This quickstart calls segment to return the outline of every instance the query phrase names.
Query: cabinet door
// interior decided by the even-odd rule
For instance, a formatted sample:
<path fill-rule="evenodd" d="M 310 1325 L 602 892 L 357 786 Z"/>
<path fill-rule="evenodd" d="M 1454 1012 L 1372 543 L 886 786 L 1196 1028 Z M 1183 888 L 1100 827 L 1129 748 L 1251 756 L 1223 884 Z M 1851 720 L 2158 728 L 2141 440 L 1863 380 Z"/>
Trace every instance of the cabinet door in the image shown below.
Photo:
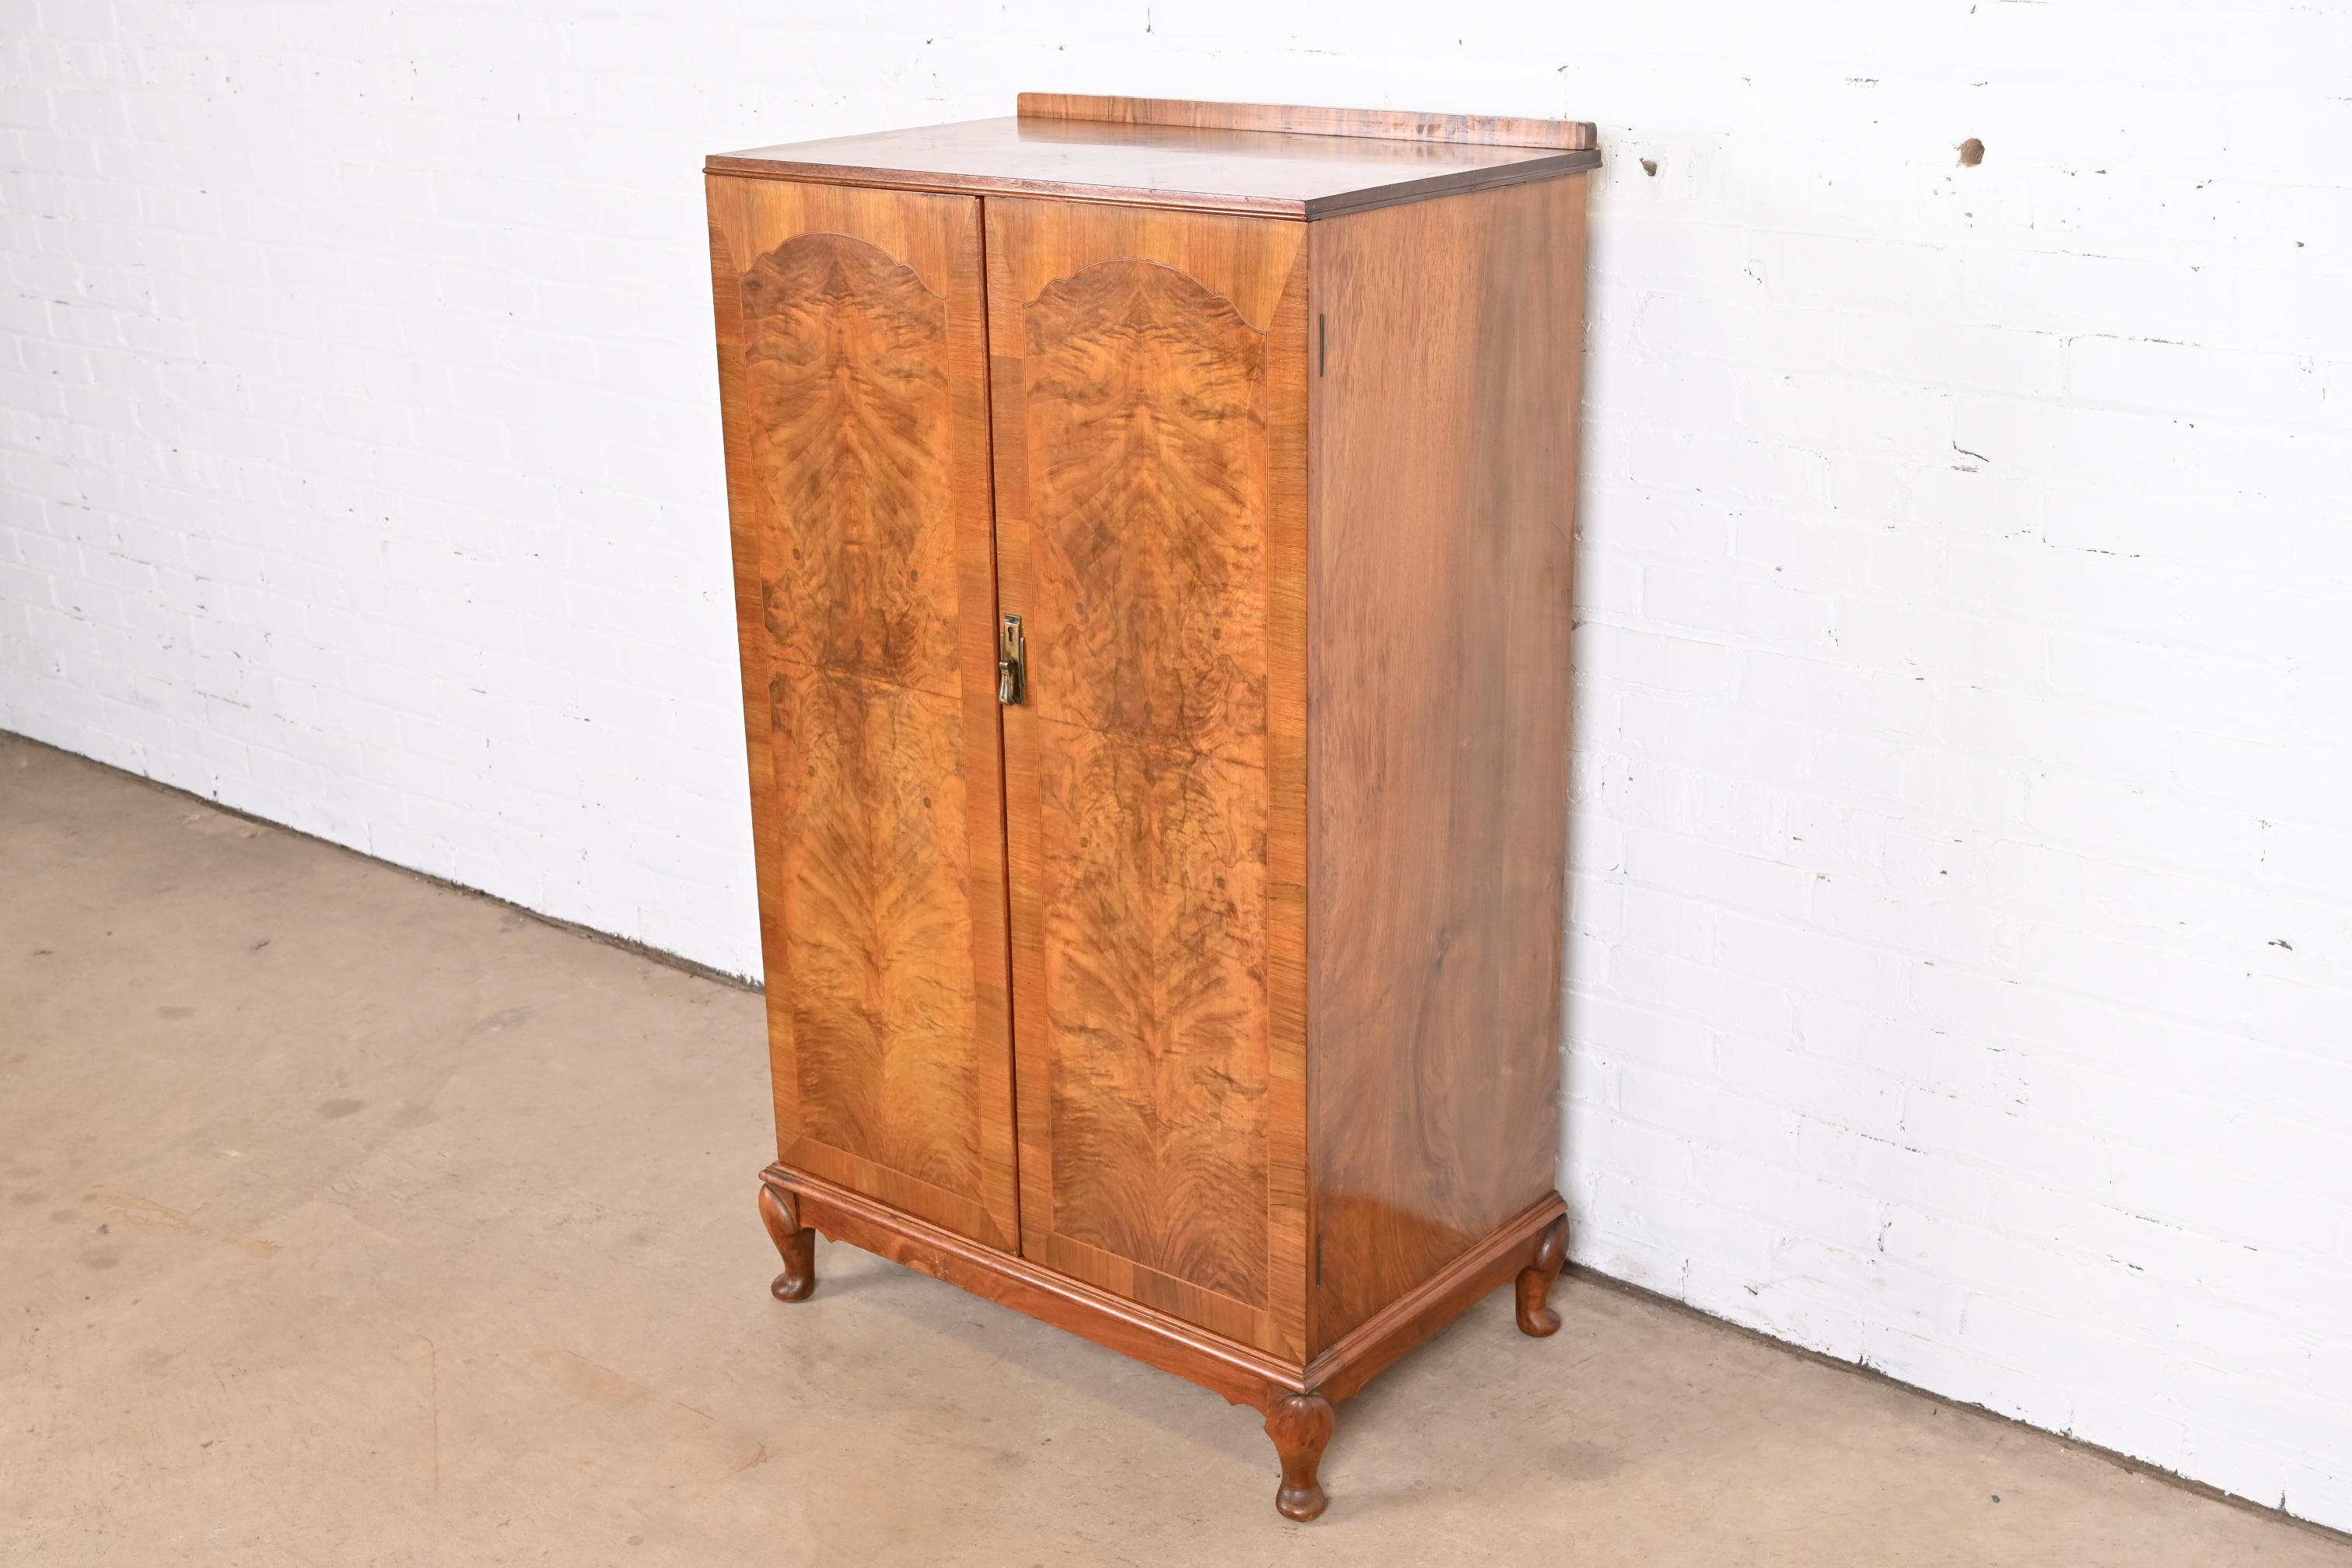
<path fill-rule="evenodd" d="M 709 184 L 730 505 L 779 1151 L 782 1161 L 997 1247 L 1018 1248 L 1013 1125 L 980 216 L 977 199 L 715 177 Z"/>
<path fill-rule="evenodd" d="M 1029 661 L 1026 700 L 1005 710 L 1006 769 L 1024 1253 L 1044 1264 L 1249 1345 L 1302 1355 L 1305 1284 L 1304 883 L 1306 258 L 1300 223 L 1036 200 L 988 198 L 987 240 L 1002 609 L 1022 616 Z"/>

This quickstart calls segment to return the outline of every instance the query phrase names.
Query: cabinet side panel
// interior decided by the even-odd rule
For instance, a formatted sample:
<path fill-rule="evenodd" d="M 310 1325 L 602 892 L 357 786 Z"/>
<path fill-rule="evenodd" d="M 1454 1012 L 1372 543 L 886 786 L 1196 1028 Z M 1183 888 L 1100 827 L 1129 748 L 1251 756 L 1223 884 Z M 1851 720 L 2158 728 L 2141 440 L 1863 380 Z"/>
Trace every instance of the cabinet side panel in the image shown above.
<path fill-rule="evenodd" d="M 709 183 L 719 342 L 779 1153 L 782 1161 L 999 1248 L 1019 1245 L 1007 987 L 980 222 L 976 199 L 718 178 Z"/>
<path fill-rule="evenodd" d="M 1310 401 L 1309 730 L 1311 1110 L 1318 1244 L 1312 1317 L 1319 1352 L 1552 1191 L 1557 1160 L 1569 751 L 1570 584 L 1582 320 L 1584 179 L 1576 176 L 1324 220 L 1310 226 L 1313 304 L 1325 333 Z"/>

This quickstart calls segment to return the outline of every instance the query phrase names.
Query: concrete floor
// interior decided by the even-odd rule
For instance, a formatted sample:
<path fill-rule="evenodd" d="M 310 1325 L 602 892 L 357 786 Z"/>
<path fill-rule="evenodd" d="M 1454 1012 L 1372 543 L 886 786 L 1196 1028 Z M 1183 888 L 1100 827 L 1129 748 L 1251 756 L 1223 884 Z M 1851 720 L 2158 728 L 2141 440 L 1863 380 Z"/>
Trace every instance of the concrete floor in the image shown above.
<path fill-rule="evenodd" d="M 766 1294 L 777 1263 L 754 1213 L 755 1174 L 772 1149 L 759 998 L 0 734 L 0 1563 L 33 1564 L 899 1564 L 1317 1563 L 2352 1565 L 2352 1544 L 2136 1474 L 2060 1442 L 1787 1352 L 1647 1300 L 1572 1278 L 1554 1295 L 1566 1326 L 1548 1342 L 1517 1335 L 1504 1290 L 1346 1405 L 1324 1468 L 1331 1511 L 1305 1528 L 1275 1515 L 1272 1452 L 1249 1410 L 899 1268 L 822 1242 L 815 1299 L 785 1308 Z"/>

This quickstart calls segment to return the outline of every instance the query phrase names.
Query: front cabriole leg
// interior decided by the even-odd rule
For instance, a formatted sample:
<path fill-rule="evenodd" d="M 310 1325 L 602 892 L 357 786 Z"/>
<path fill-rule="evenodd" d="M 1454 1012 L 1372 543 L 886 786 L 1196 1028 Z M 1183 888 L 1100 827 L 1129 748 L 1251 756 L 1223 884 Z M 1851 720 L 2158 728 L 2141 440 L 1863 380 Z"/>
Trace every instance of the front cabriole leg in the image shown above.
<path fill-rule="evenodd" d="M 790 1192 L 762 1181 L 759 1200 L 760 1214 L 786 1268 L 772 1283 L 772 1292 L 780 1301 L 795 1302 L 805 1300 L 813 1292 L 814 1282 L 814 1232 L 802 1224 L 797 1198 Z"/>
<path fill-rule="evenodd" d="M 1517 1321 L 1522 1332 L 1534 1337 L 1549 1337 L 1560 1327 L 1560 1318 L 1547 1303 L 1549 1292 L 1564 1265 L 1569 1232 L 1568 1217 L 1562 1215 L 1540 1234 L 1531 1263 L 1517 1278 Z"/>
<path fill-rule="evenodd" d="M 1276 1448 L 1281 1467 L 1282 1480 L 1276 1495 L 1276 1508 L 1286 1517 L 1301 1522 L 1314 1520 L 1325 1510 L 1328 1500 L 1318 1480 L 1319 1461 L 1334 1430 L 1335 1420 L 1331 1403 L 1316 1394 L 1292 1393 L 1276 1399 L 1267 1408 L 1265 1426 Z"/>

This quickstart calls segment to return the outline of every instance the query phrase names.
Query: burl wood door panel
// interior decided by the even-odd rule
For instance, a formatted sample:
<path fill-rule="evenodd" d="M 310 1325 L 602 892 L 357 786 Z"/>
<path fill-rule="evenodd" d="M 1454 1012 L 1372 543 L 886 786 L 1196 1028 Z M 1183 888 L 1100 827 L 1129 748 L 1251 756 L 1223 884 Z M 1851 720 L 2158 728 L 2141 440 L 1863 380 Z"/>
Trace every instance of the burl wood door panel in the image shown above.
<path fill-rule="evenodd" d="M 1043 1264 L 1244 1342 L 1303 1359 L 1305 1345 L 1305 226 L 1270 220 L 991 197 L 986 204 L 1001 608 L 1024 616 L 1029 674 L 1026 701 L 1005 710 L 1005 758 L 1021 1163 L 1022 1251 Z"/>
<path fill-rule="evenodd" d="M 981 218 L 976 198 L 714 177 L 709 184 L 721 379 L 780 1160 L 1008 1252 L 1019 1247 L 1009 1026 Z"/>

